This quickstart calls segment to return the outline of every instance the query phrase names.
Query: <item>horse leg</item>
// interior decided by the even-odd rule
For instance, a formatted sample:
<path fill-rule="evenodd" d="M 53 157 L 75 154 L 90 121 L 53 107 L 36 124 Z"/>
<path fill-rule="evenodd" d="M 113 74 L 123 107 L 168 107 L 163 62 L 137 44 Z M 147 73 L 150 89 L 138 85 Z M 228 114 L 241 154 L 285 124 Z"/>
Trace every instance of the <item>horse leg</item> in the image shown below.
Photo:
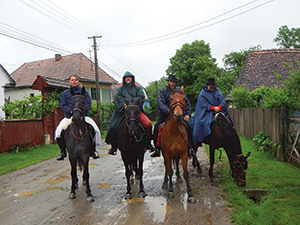
<path fill-rule="evenodd" d="M 198 160 L 197 155 L 198 146 L 197 145 L 193 146 L 194 152 L 194 154 L 192 156 L 193 160 L 192 158 L 192 164 L 194 168 L 197 168 L 198 175 L 199 174 L 203 173 L 202 172 L 202 170 L 200 164 Z"/>
<path fill-rule="evenodd" d="M 190 185 L 189 180 L 189 175 L 187 166 L 188 162 L 188 156 L 186 153 L 185 155 L 181 157 L 182 164 L 183 170 L 183 175 L 186 182 L 187 187 L 188 201 L 190 203 L 195 203 L 195 198 L 193 196 Z"/>
<path fill-rule="evenodd" d="M 175 159 L 176 169 L 176 173 L 175 173 L 177 177 L 177 181 L 180 181 L 181 179 L 179 168 L 179 158 L 177 158 Z"/>
<path fill-rule="evenodd" d="M 139 157 L 139 165 L 137 169 L 139 176 L 140 183 L 139 184 L 140 189 L 138 195 L 139 198 L 143 198 L 147 195 L 146 194 L 144 190 L 143 179 L 143 165 L 144 155 L 143 155 Z"/>
<path fill-rule="evenodd" d="M 167 189 L 168 185 L 168 177 L 166 168 L 165 166 L 165 170 L 164 181 L 162 187 L 162 189 Z"/>
<path fill-rule="evenodd" d="M 125 195 L 125 199 L 128 200 L 132 199 L 131 186 L 130 182 L 130 178 L 132 174 L 132 169 L 128 163 L 125 163 L 125 174 L 127 181 L 127 191 Z"/>
<path fill-rule="evenodd" d="M 213 172 L 213 167 L 215 160 L 215 148 L 211 146 L 209 147 L 210 157 L 210 163 L 209 174 L 211 182 L 214 182 L 215 180 L 215 178 Z"/>
<path fill-rule="evenodd" d="M 175 197 L 174 196 L 173 185 L 172 179 L 173 173 L 172 164 L 171 166 L 172 161 L 171 163 L 171 158 L 169 156 L 165 156 L 164 154 L 165 160 L 164 159 L 165 164 L 166 172 L 169 178 L 169 192 L 168 196 L 171 198 Z"/>
<path fill-rule="evenodd" d="M 75 189 L 78 188 L 78 184 L 77 171 L 77 160 L 73 158 L 68 157 L 70 158 L 69 159 L 71 166 L 71 179 L 72 177 L 71 191 L 69 195 L 69 199 L 73 199 L 77 197 L 76 196 Z"/>
<path fill-rule="evenodd" d="M 89 160 L 89 156 L 87 156 L 83 161 L 83 179 L 86 183 L 86 187 L 87 201 L 89 202 L 93 202 L 94 200 L 94 198 L 92 194 L 91 193 L 90 185 L 89 180 L 90 175 L 89 174 L 89 170 L 88 166 Z"/>

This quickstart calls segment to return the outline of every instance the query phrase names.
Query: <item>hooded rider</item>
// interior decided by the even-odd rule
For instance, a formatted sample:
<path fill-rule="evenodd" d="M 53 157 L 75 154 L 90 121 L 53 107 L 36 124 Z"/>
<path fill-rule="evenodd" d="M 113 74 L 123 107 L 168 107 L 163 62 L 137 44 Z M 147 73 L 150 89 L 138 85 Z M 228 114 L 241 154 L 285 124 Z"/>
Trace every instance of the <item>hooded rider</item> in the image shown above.
<path fill-rule="evenodd" d="M 139 103 L 141 110 L 145 97 L 145 95 L 141 87 L 140 87 L 135 84 L 135 78 L 133 74 L 127 71 L 123 77 L 123 81 L 122 86 L 117 88 L 114 94 L 114 100 L 115 108 L 111 118 L 111 120 L 107 135 L 105 141 L 106 143 L 111 144 L 111 148 L 108 150 L 108 154 L 115 155 L 117 150 L 118 144 L 118 132 L 120 127 L 122 123 L 125 118 L 125 109 L 127 106 L 125 102 L 125 98 L 129 100 L 129 101 L 134 98 L 139 98 Z M 140 122 L 144 127 L 146 132 L 147 138 L 147 148 L 154 152 L 154 148 L 151 144 L 152 136 L 152 124 L 148 117 L 147 117 L 142 110 L 140 117 Z"/>

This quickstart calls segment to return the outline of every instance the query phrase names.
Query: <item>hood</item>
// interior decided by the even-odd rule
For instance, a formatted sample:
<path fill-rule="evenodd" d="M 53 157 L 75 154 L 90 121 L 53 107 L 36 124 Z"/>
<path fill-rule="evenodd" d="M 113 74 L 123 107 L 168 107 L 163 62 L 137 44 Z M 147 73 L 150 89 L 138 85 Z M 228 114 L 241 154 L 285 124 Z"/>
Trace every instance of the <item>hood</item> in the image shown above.
<path fill-rule="evenodd" d="M 123 76 L 123 83 L 122 81 L 123 85 L 127 85 L 125 82 L 125 77 L 130 76 L 132 77 L 132 84 L 135 84 L 135 76 L 131 73 L 129 71 L 125 72 L 125 74 Z"/>

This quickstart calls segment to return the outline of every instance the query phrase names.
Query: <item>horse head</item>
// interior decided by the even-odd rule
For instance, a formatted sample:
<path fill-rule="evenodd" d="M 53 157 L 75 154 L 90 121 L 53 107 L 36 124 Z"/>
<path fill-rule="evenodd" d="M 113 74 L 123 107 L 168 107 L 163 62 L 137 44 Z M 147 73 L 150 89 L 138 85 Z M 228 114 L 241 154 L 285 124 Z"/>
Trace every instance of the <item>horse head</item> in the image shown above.
<path fill-rule="evenodd" d="M 130 135 L 130 136 L 135 137 L 137 136 L 138 128 L 140 124 L 139 121 L 140 119 L 141 109 L 139 105 L 139 98 L 135 98 L 130 101 L 129 100 L 125 98 L 126 108 L 125 108 L 126 126 Z"/>
<path fill-rule="evenodd" d="M 176 89 L 170 88 L 171 94 L 170 96 L 171 100 L 170 107 L 170 111 L 171 117 L 172 115 L 175 120 L 175 121 L 180 122 L 183 120 L 183 111 L 185 106 L 185 102 L 184 87 L 182 86 L 180 90 Z"/>
<path fill-rule="evenodd" d="M 72 100 L 71 101 L 71 109 L 72 117 L 73 115 L 72 121 L 77 122 L 81 120 L 84 120 L 85 104 L 85 91 L 86 91 L 84 86 L 83 86 L 80 94 L 75 94 L 72 88 L 71 89 Z"/>
<path fill-rule="evenodd" d="M 244 187 L 246 184 L 246 170 L 248 166 L 247 158 L 249 157 L 250 153 L 249 151 L 245 157 L 243 154 L 241 154 L 237 155 L 236 159 L 234 162 L 230 164 L 232 173 L 232 177 L 233 177 L 238 186 Z"/>

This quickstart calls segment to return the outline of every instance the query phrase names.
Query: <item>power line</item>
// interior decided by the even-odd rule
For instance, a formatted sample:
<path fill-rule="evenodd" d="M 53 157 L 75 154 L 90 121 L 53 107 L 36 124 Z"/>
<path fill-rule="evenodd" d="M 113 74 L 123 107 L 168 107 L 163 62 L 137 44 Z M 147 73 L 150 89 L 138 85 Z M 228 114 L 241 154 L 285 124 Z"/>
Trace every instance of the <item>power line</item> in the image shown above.
<path fill-rule="evenodd" d="M 167 34 L 152 38 L 141 41 L 138 41 L 129 43 L 119 44 L 115 44 L 115 46 L 122 47 L 131 47 L 135 46 L 146 45 L 155 43 L 171 39 L 184 35 L 209 27 L 216 25 L 225 21 L 241 15 L 247 13 L 272 2 L 275 0 L 272 0 L 268 1 L 256 6 L 244 11 L 228 17 L 224 19 L 218 21 L 199 28 L 189 31 L 175 35 L 172 35 L 180 32 L 200 25 L 216 19 L 232 12 L 249 5 L 252 4 L 258 0 L 254 1 L 250 2 L 234 9 L 228 11 L 212 18 L 194 25 L 175 31 Z M 167 37 L 170 36 L 172 37 Z"/>

